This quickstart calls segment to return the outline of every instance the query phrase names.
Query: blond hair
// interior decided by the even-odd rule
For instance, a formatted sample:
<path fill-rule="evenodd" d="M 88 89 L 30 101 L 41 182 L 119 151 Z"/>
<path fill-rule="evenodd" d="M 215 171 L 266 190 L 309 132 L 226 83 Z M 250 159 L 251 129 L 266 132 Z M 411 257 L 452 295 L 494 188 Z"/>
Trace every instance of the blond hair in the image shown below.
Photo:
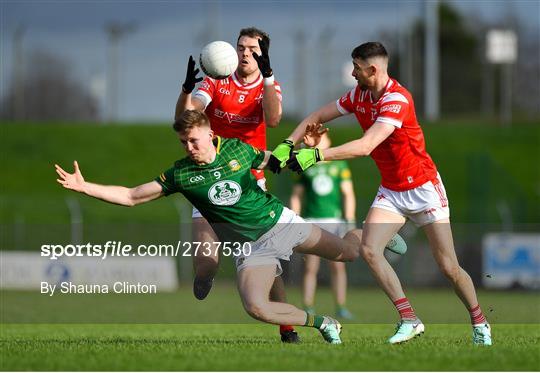
<path fill-rule="evenodd" d="M 184 133 L 193 128 L 204 127 L 210 127 L 209 119 L 205 113 L 195 110 L 186 110 L 176 119 L 173 125 L 174 130 L 179 133 Z"/>

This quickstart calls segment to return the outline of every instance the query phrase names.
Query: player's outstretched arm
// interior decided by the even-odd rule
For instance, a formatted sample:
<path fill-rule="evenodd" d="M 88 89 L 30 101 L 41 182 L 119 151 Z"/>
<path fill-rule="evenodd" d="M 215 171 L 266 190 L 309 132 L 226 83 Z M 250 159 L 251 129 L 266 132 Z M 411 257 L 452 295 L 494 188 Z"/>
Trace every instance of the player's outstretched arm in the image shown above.
<path fill-rule="evenodd" d="M 306 129 L 309 124 L 322 124 L 326 123 L 343 115 L 337 108 L 335 100 L 320 108 L 316 111 L 310 114 L 304 119 L 299 124 L 288 138 L 288 139 L 293 141 L 294 144 L 298 143 L 299 141 L 303 139 L 306 133 Z"/>
<path fill-rule="evenodd" d="M 154 181 L 131 188 L 121 186 L 103 185 L 87 182 L 84 178 L 81 172 L 77 161 L 74 161 L 74 173 L 69 173 L 56 164 L 55 167 L 58 177 L 57 182 L 67 189 L 73 190 L 107 202 L 124 206 L 133 206 L 159 198 L 163 195 L 162 187 L 155 181 Z"/>
<path fill-rule="evenodd" d="M 366 131 L 363 137 L 336 147 L 325 149 L 314 148 L 304 149 L 294 152 L 286 162 L 287 167 L 293 171 L 299 173 L 304 171 L 318 162 L 323 161 L 344 160 L 362 156 L 367 156 L 397 128 L 392 125 L 380 122 L 375 122 L 375 124 Z"/>
<path fill-rule="evenodd" d="M 322 150 L 322 155 L 324 159 L 328 161 L 335 160 L 343 160 L 363 156 L 368 156 L 381 143 L 392 134 L 396 127 L 392 125 L 380 122 L 375 122 L 364 134 L 360 139 L 351 141 L 339 146 Z"/>
<path fill-rule="evenodd" d="M 320 127 L 323 124 L 342 115 L 338 110 L 335 102 L 331 102 L 315 112 L 311 114 L 300 123 L 289 137 L 276 147 L 272 153 L 273 156 L 270 161 L 268 169 L 274 173 L 279 173 L 285 167 L 287 163 L 293 156 L 294 145 L 301 140 L 306 140 L 308 146 L 316 146 L 321 136 L 312 136 L 313 133 L 306 132 L 309 126 L 316 126 L 317 130 L 321 130 L 321 134 L 326 131 Z"/>
<path fill-rule="evenodd" d="M 181 92 L 176 104 L 175 111 L 175 120 L 186 110 L 197 110 L 201 111 L 204 110 L 204 104 L 199 100 L 193 98 L 191 94 L 194 89 L 196 84 L 203 80 L 203 78 L 196 76 L 199 74 L 199 70 L 196 66 L 195 60 L 190 55 L 188 62 L 185 80 L 182 86 Z"/>

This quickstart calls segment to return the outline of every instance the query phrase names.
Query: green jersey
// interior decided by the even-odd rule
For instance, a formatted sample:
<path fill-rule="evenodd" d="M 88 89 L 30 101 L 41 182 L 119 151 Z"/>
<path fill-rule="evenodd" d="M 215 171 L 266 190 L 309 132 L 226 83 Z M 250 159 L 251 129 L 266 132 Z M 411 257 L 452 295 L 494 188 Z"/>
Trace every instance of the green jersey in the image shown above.
<path fill-rule="evenodd" d="M 254 241 L 272 228 L 277 222 L 283 210 L 283 205 L 280 200 L 260 188 L 251 172 L 251 168 L 256 168 L 263 162 L 265 154 L 256 148 L 237 139 L 228 139 L 217 136 L 214 140 L 217 152 L 215 160 L 209 164 L 198 165 L 188 157 L 175 162 L 174 166 L 163 173 L 155 179 L 161 186 L 166 195 L 178 192 L 182 193 L 201 213 L 212 226 L 221 241 Z"/>
<path fill-rule="evenodd" d="M 340 187 L 341 182 L 347 180 L 351 180 L 351 173 L 346 161 L 333 161 L 331 162 L 321 162 L 308 169 L 300 176 L 299 183 L 303 185 L 305 191 L 302 216 L 306 218 L 343 218 L 342 205 L 342 195 Z"/>

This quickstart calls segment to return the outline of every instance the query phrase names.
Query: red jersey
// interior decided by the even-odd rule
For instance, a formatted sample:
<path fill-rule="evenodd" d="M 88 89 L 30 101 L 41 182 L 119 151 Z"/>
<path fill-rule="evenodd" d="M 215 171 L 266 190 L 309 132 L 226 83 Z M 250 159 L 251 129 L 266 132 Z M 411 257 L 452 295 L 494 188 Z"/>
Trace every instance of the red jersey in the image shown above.
<path fill-rule="evenodd" d="M 228 138 L 237 138 L 249 144 L 262 150 L 266 150 L 266 128 L 262 104 L 263 92 L 263 78 L 260 74 L 254 82 L 247 84 L 242 84 L 234 72 L 229 78 L 218 80 L 207 77 L 203 81 L 194 96 L 205 104 L 205 111 L 209 118 L 212 129 L 216 135 Z M 281 102 L 281 88 L 276 81 L 274 85 Z"/>
<path fill-rule="evenodd" d="M 354 113 L 363 130 L 366 131 L 377 121 L 395 126 L 393 133 L 373 150 L 371 155 L 380 171 L 382 179 L 381 184 L 386 188 L 396 191 L 403 191 L 415 188 L 437 177 L 437 170 L 435 165 L 425 148 L 425 142 L 422 130 L 417 120 L 412 95 L 394 79 L 389 79 L 385 91 L 378 101 L 374 102 L 370 90 L 363 90 L 358 86 L 344 95 L 336 102 L 338 110 L 343 114 Z"/>

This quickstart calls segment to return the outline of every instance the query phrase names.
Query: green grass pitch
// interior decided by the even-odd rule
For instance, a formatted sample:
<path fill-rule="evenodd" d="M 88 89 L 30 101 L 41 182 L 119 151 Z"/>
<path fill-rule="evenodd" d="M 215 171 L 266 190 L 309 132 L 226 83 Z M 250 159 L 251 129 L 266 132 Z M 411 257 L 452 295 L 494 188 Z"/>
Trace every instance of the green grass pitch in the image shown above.
<path fill-rule="evenodd" d="M 177 325 L 25 325 L 5 325 L 2 334 L 2 370 L 161 370 L 278 371 L 305 370 L 312 371 L 405 370 L 538 370 L 540 366 L 539 342 L 540 332 L 538 325 L 494 325 L 495 345 L 490 348 L 475 347 L 470 344 L 469 325 L 428 325 L 426 334 L 405 345 L 390 346 L 385 344 L 385 338 L 392 330 L 392 325 L 354 324 L 346 325 L 343 334 L 344 343 L 336 347 L 323 342 L 316 330 L 301 330 L 303 341 L 298 345 L 285 345 L 278 341 L 276 328 L 268 325 L 234 324 L 209 325 L 191 324 Z"/>
<path fill-rule="evenodd" d="M 480 292 L 480 298 L 488 308 L 495 308 L 489 315 L 493 329 L 494 347 L 473 347 L 466 313 L 450 289 L 425 290 L 411 289 L 409 294 L 426 325 L 426 334 L 403 345 L 391 346 L 384 343 L 394 330 L 395 312 L 378 289 L 350 289 L 349 306 L 358 316 L 357 323 L 346 323 L 342 334 L 343 344 L 338 347 L 326 344 L 315 329 L 298 327 L 303 342 L 298 345 L 285 345 L 280 342 L 277 327 L 252 321 L 243 311 L 232 284 L 219 283 L 205 302 L 195 301 L 187 285 L 178 292 L 158 294 L 153 296 L 81 296 L 49 297 L 33 293 L 2 292 L 2 323 L 0 337 L 0 370 L 144 370 L 295 371 L 422 370 L 500 370 L 540 370 L 540 333 L 538 292 Z M 317 295 L 317 306 L 321 313 L 331 313 L 333 309 L 332 298 L 328 289 L 322 287 Z M 288 297 L 292 303 L 299 304 L 300 296 L 298 288 L 290 288 Z M 96 309 L 105 314 L 100 323 L 92 314 L 84 315 L 90 309 Z"/>

